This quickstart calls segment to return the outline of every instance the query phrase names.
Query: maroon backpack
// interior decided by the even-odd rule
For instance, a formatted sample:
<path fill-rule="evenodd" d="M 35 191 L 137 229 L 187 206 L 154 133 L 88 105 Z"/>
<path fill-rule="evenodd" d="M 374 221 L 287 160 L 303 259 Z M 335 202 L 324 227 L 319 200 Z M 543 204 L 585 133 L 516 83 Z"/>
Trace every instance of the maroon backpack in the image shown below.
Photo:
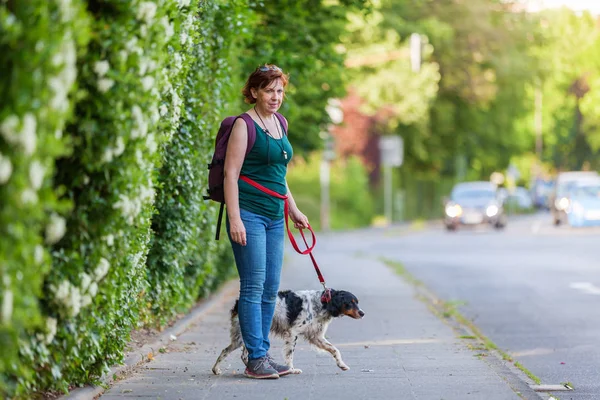
<path fill-rule="evenodd" d="M 245 155 L 247 156 L 251 150 L 256 140 L 256 131 L 253 119 L 246 112 L 238 116 L 231 116 L 226 118 L 222 121 L 215 140 L 215 150 L 211 162 L 208 166 L 209 171 L 207 195 L 202 197 L 206 200 L 212 200 L 221 203 L 217 223 L 217 227 L 215 239 L 219 239 L 222 216 L 225 203 L 224 188 L 224 170 L 225 158 L 229 139 L 235 122 L 238 118 L 242 118 L 246 122 L 248 134 L 248 141 Z M 284 117 L 278 113 L 274 113 L 283 127 L 283 131 L 287 136 L 287 123 Z"/>

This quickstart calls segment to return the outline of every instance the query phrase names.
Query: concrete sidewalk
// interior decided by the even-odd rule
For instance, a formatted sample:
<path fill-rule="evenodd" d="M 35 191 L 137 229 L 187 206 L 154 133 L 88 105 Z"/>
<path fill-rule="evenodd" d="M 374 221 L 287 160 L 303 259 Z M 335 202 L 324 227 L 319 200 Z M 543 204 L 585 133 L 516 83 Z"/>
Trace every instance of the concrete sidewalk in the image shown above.
<path fill-rule="evenodd" d="M 236 287 L 225 290 L 211 308 L 185 332 L 167 346 L 164 353 L 155 352 L 154 360 L 141 366 L 127 378 L 117 382 L 102 395 L 101 399 L 144 398 L 169 400 L 190 399 L 411 399 L 451 400 L 477 399 L 496 400 L 541 398 L 521 378 L 495 357 L 477 357 L 481 350 L 471 350 L 472 340 L 460 339 L 451 326 L 432 314 L 425 304 L 416 298 L 414 289 L 368 251 L 369 241 L 377 239 L 377 235 L 344 234 L 340 235 L 320 235 L 315 255 L 326 279 L 333 288 L 351 291 L 360 299 L 360 304 L 366 315 L 363 320 L 337 319 L 331 325 L 326 337 L 341 350 L 343 359 L 351 369 L 345 372 L 338 369 L 331 355 L 314 351 L 305 342 L 299 342 L 294 359 L 295 366 L 303 370 L 303 374 L 287 376 L 277 380 L 262 381 L 245 378 L 239 350 L 231 354 L 222 364 L 223 374 L 219 376 L 212 375 L 211 368 L 218 354 L 228 343 L 229 311 L 237 295 Z M 281 289 L 319 289 L 319 284 L 309 258 L 287 251 Z M 272 354 L 281 361 L 281 342 L 275 339 Z"/>

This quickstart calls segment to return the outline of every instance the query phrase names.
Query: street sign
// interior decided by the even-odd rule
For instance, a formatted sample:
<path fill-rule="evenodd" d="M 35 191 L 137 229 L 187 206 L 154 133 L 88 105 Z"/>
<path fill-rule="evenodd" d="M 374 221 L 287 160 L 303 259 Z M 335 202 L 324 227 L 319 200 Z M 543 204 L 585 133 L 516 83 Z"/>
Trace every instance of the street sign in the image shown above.
<path fill-rule="evenodd" d="M 403 141 L 402 137 L 395 135 L 391 136 L 381 136 L 379 140 L 379 147 L 381 158 L 381 162 L 383 166 L 398 167 L 403 164 Z"/>

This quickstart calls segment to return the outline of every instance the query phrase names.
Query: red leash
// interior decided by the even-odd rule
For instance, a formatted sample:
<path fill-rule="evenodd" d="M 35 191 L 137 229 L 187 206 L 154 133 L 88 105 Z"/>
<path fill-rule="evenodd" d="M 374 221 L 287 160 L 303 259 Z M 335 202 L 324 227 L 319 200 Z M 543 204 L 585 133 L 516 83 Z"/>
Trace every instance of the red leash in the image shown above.
<path fill-rule="evenodd" d="M 316 237 L 314 231 L 309 223 L 308 228 L 312 236 L 312 246 L 309 246 L 302 228 L 299 228 L 300 233 L 306 246 L 306 250 L 300 250 L 300 249 L 289 227 L 288 221 L 289 211 L 288 196 L 280 194 L 265 187 L 245 176 L 240 176 L 240 179 L 261 191 L 274 197 L 284 200 L 284 218 L 289 239 L 295 251 L 300 254 L 304 255 L 309 254 L 320 282 L 323 286 L 325 290 L 321 298 L 321 301 L 326 303 L 331 300 L 331 291 L 327 286 L 312 252 L 316 244 Z"/>

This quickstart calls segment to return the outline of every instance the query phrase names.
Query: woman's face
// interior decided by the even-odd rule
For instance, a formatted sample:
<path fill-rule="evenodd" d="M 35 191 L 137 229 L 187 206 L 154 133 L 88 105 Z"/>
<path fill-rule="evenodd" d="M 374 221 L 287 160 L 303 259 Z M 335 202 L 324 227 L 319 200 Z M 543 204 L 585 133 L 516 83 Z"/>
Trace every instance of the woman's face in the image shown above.
<path fill-rule="evenodd" d="M 269 85 L 263 88 L 258 90 L 252 89 L 252 92 L 256 99 L 256 102 L 259 107 L 268 112 L 273 113 L 277 111 L 280 107 L 282 103 L 284 95 L 284 88 L 280 79 L 276 79 Z"/>

